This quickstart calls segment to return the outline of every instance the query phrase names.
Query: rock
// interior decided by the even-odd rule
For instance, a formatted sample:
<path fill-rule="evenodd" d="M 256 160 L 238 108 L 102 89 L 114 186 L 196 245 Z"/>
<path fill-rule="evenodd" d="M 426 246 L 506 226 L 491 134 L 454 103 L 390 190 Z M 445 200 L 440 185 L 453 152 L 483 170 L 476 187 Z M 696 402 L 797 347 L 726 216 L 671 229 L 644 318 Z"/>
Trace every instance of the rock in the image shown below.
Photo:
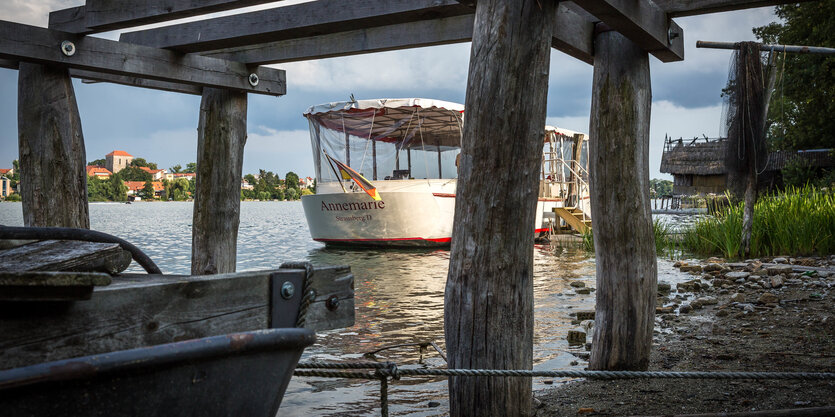
<path fill-rule="evenodd" d="M 578 311 L 576 312 L 576 316 L 577 320 L 583 321 L 588 320 L 594 320 L 595 316 L 595 311 L 593 310 L 585 310 L 583 311 Z"/>
<path fill-rule="evenodd" d="M 749 303 L 744 303 L 746 304 L 739 304 L 738 307 L 739 307 L 746 313 L 750 313 L 755 311 L 755 309 L 754 305 Z"/>
<path fill-rule="evenodd" d="M 720 271 L 723 269 L 722 265 L 721 265 L 717 263 L 711 263 L 706 265 L 701 269 L 705 272 L 711 272 Z"/>
<path fill-rule="evenodd" d="M 716 312 L 716 316 L 719 317 L 724 317 L 729 315 L 729 311 L 726 309 L 721 309 Z"/>
<path fill-rule="evenodd" d="M 745 268 L 749 265 L 746 263 L 730 263 L 726 264 L 726 266 L 732 269 L 740 270 Z"/>
<path fill-rule="evenodd" d="M 779 303 L 780 300 L 778 296 L 770 292 L 765 292 L 758 298 L 757 303 L 760 304 L 775 304 Z"/>
<path fill-rule="evenodd" d="M 587 334 L 590 333 L 594 326 L 594 320 L 585 320 L 580 323 L 581 327 L 585 330 Z"/>
<path fill-rule="evenodd" d="M 703 316 L 696 316 L 691 318 L 691 322 L 696 325 L 696 333 L 702 335 L 709 335 L 713 333 L 714 324 L 713 320 Z"/>
<path fill-rule="evenodd" d="M 772 287 L 771 282 L 770 280 L 762 280 L 758 282 L 762 288 L 766 289 L 770 289 Z"/>
<path fill-rule="evenodd" d="M 792 272 L 794 268 L 790 265 L 777 265 L 775 266 L 771 266 L 766 269 L 768 274 L 770 276 L 782 274 L 788 274 Z"/>
<path fill-rule="evenodd" d="M 717 278 L 712 281 L 713 288 L 720 288 L 727 285 L 731 285 L 732 281 L 727 280 L 719 278 Z"/>
<path fill-rule="evenodd" d="M 685 314 L 691 312 L 693 308 L 692 308 L 690 304 L 686 303 L 684 303 L 679 307 L 679 311 L 681 314 Z"/>
<path fill-rule="evenodd" d="M 676 261 L 673 265 L 673 267 L 678 268 L 682 266 L 683 265 L 687 265 L 687 263 L 682 261 Z"/>
<path fill-rule="evenodd" d="M 730 272 L 726 274 L 725 273 L 725 278 L 731 280 L 743 279 L 747 279 L 751 274 L 747 272 L 741 271 L 736 271 L 734 272 Z"/>
<path fill-rule="evenodd" d="M 679 268 L 681 272 L 700 273 L 702 272 L 702 267 L 698 265 L 683 265 Z"/>
<path fill-rule="evenodd" d="M 718 304 L 718 299 L 717 301 L 716 297 L 710 296 L 705 296 L 697 299 L 698 302 L 703 305 L 714 305 Z"/>
<path fill-rule="evenodd" d="M 671 284 L 667 282 L 661 280 L 658 284 L 657 290 L 659 294 L 663 294 L 665 295 L 670 293 L 671 289 Z"/>
<path fill-rule="evenodd" d="M 715 257 L 711 257 L 706 260 L 706 261 L 710 263 L 723 263 L 726 261 L 722 258 Z"/>
<path fill-rule="evenodd" d="M 661 306 L 657 307 L 656 308 L 656 314 L 666 314 L 671 313 L 674 311 L 674 307 L 673 306 L 659 307 Z"/>
<path fill-rule="evenodd" d="M 677 290 L 680 292 L 693 292 L 700 291 L 703 285 L 699 279 L 695 279 L 693 280 L 684 282 L 677 284 Z"/>
<path fill-rule="evenodd" d="M 694 309 L 700 309 L 703 307 L 703 303 L 698 299 L 697 299 L 690 302 L 690 306 Z"/>
<path fill-rule="evenodd" d="M 584 287 L 582 288 L 578 288 L 576 291 L 577 294 L 590 294 L 591 290 L 590 288 Z"/>
<path fill-rule="evenodd" d="M 780 264 L 784 264 L 788 263 L 788 262 L 787 258 L 783 257 L 778 257 L 773 259 L 773 262 L 776 263 Z"/>
<path fill-rule="evenodd" d="M 570 286 L 576 288 L 580 288 L 585 287 L 585 283 L 581 281 L 572 281 L 570 284 Z"/>
<path fill-rule="evenodd" d="M 568 331 L 567 338 L 568 344 L 571 346 L 578 345 L 582 345 L 586 343 L 586 338 L 587 334 L 583 328 L 579 328 L 577 329 Z"/>
<path fill-rule="evenodd" d="M 440 406 L 440 402 L 434 401 L 429 401 L 427 405 L 431 408 L 439 407 Z M 534 398 L 534 402 L 535 404 L 538 400 Z"/>
<path fill-rule="evenodd" d="M 732 302 L 744 303 L 745 300 L 743 295 L 739 293 L 734 293 L 730 298 L 729 300 Z"/>
<path fill-rule="evenodd" d="M 770 280 L 771 287 L 775 288 L 779 288 L 783 286 L 783 276 L 781 275 L 775 275 L 777 276 L 772 276 Z"/>

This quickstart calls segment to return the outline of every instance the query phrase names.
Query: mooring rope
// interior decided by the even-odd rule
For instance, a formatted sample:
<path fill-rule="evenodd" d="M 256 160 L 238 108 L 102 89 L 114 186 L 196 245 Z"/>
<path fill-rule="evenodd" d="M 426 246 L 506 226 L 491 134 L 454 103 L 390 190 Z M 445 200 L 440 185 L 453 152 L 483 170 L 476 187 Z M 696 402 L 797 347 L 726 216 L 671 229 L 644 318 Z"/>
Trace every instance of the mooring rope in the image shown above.
<path fill-rule="evenodd" d="M 310 262 L 284 262 L 278 269 L 305 269 L 305 277 L 302 286 L 302 297 L 300 303 L 299 311 L 295 327 L 300 328 L 304 327 L 306 318 L 306 314 L 311 303 L 315 297 L 315 294 L 311 287 L 312 279 L 314 268 Z"/>

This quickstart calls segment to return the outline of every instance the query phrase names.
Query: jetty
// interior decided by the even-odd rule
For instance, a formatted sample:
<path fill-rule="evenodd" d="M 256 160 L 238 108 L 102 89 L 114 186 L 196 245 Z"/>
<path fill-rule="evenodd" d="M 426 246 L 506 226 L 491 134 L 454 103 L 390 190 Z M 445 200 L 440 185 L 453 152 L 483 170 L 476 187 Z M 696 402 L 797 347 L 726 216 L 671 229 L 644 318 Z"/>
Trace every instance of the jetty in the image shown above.
<path fill-rule="evenodd" d="M 594 66 L 589 150 L 591 203 L 597 264 L 597 308 L 591 370 L 639 370 L 647 367 L 652 338 L 657 272 L 650 213 L 648 162 L 651 91 L 649 55 L 663 62 L 683 61 L 685 34 L 674 18 L 785 3 L 781 0 L 576 0 L 570 3 L 547 0 L 321 0 L 122 33 L 119 42 L 100 38 L 94 34 L 271 2 L 267 0 L 154 0 L 87 0 L 85 5 L 51 12 L 48 29 L 0 20 L 0 66 L 18 70 L 18 121 L 21 186 L 25 226 L 89 229 L 83 132 L 71 77 L 200 95 L 196 192 L 193 219 L 191 277 L 137 279 L 94 287 L 89 300 L 71 301 L 71 308 L 44 318 L 38 308 L 0 323 L 7 341 L 24 341 L 15 352 L 31 352 L 26 361 L 57 359 L 42 352 L 56 351 L 71 355 L 91 355 L 99 349 L 80 341 L 101 340 L 101 349 L 126 349 L 127 345 L 107 342 L 119 338 L 121 323 L 136 331 L 129 344 L 145 346 L 242 329 L 269 327 L 269 314 L 283 304 L 279 272 L 235 274 L 243 152 L 246 141 L 247 94 L 284 95 L 289 81 L 284 71 L 263 65 L 472 41 L 462 151 L 445 305 L 445 333 L 450 369 L 531 369 L 533 330 L 533 229 L 552 48 Z M 531 382 L 512 377 L 458 376 L 450 377 L 450 415 L 531 415 Z M 328 311 L 350 311 L 350 289 L 341 286 L 337 297 L 317 301 Z M 175 317 L 122 312 L 116 303 L 142 308 L 164 302 L 159 307 Z M 61 338 L 49 332 L 69 324 L 90 326 L 88 330 Z M 241 315 L 244 321 L 216 326 L 212 323 Z M 4 368 L 25 363 L 6 363 L 10 346 L 4 347 Z M 30 275 L 17 276 L 3 275 L 33 282 Z M 188 327 L 174 332 L 170 323 Z M 217 304 L 228 299 L 241 304 Z M 105 278 L 87 277 L 94 284 Z"/>

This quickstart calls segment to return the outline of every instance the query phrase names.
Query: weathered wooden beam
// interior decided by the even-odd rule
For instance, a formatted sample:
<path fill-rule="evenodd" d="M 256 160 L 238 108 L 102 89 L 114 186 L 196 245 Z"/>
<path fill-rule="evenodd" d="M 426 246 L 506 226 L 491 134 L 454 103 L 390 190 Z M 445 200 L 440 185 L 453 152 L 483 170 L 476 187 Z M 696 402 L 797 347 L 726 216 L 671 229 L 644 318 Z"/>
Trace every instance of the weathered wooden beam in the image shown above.
<path fill-rule="evenodd" d="M 691 16 L 761 7 L 766 7 L 784 4 L 811 1 L 813 0 L 786 1 L 788 0 L 690 0 L 686 1 L 678 0 L 654 0 L 654 2 L 666 12 L 671 17 Z"/>
<path fill-rule="evenodd" d="M 600 370 L 644 370 L 648 367 L 654 321 L 657 268 L 649 198 L 649 132 L 651 97 L 651 85 L 647 52 L 617 31 L 600 32 L 596 37 L 589 147 L 589 169 L 597 284 L 594 335 L 589 368 Z"/>
<path fill-rule="evenodd" d="M 240 217 L 240 192 L 244 147 L 247 135 L 247 95 L 242 93 L 210 88 L 205 88 L 201 103 L 198 130 L 197 171 L 193 212 L 192 241 L 192 274 L 212 274 L 234 272 L 236 263 L 237 236 Z"/>
<path fill-rule="evenodd" d="M 289 275 L 304 276 L 305 270 L 281 269 L 276 271 L 260 271 L 221 275 L 199 276 L 128 275 L 114 278 L 109 286 L 95 288 L 89 300 L 72 303 L 0 303 L 0 326 L 3 336 L 0 340 L 0 370 L 49 361 L 250 330 L 291 326 L 295 321 L 302 293 L 298 288 L 290 299 L 274 296 L 273 287 L 281 287 Z M 348 266 L 315 267 L 310 283 L 316 295 L 308 308 L 304 327 L 315 331 L 351 326 L 354 320 L 353 277 Z M 296 306 L 289 317 L 276 325 L 272 312 L 288 303 Z"/>
<path fill-rule="evenodd" d="M 132 261 L 130 252 L 124 251 L 117 243 L 107 243 L 55 240 L 46 240 L 32 243 L 5 250 L 0 250 L 0 272 L 13 271 L 68 271 L 91 272 L 105 272 L 111 274 L 116 274 L 126 269 Z"/>
<path fill-rule="evenodd" d="M 49 28 L 79 34 L 87 34 L 120 29 L 136 26 L 161 22 L 221 11 L 278 1 L 278 0 L 149 0 L 140 1 L 109 0 L 87 0 L 85 5 L 71 8 L 54 11 L 49 14 Z"/>
<path fill-rule="evenodd" d="M 241 63 L 153 48 L 92 37 L 87 37 L 16 23 L 0 21 L 0 59 L 39 63 L 54 66 L 194 85 L 229 89 L 251 93 L 271 95 L 283 95 L 286 91 L 286 76 L 283 70 L 261 67 L 252 69 Z M 251 73 L 257 76 L 256 86 L 249 81 Z"/>
<path fill-rule="evenodd" d="M 177 83 L 126 76 L 115 75 L 91 71 L 70 69 L 70 77 L 81 79 L 85 83 L 96 83 L 103 82 L 123 85 L 164 91 L 196 95 L 202 95 L 203 87 L 196 85 Z"/>
<path fill-rule="evenodd" d="M 203 55 L 251 64 L 263 65 L 403 49 L 466 42 L 471 41 L 474 15 L 469 14 L 451 17 L 390 25 L 266 43 L 250 45 L 208 52 Z M 560 4 L 553 23 L 552 47 L 590 64 L 593 62 L 592 45 L 594 24 L 583 19 L 565 5 Z"/>
<path fill-rule="evenodd" d="M 621 33 L 646 51 L 651 53 L 663 62 L 680 61 L 684 59 L 684 36 L 682 28 L 669 19 L 665 11 L 650 0 L 572 0 L 578 5 L 589 12 L 611 28 Z"/>
<path fill-rule="evenodd" d="M 71 80 L 66 69 L 28 63 L 20 63 L 18 73 L 18 137 L 23 217 L 25 226 L 89 228 L 89 215 L 87 201 L 86 155 L 80 117 Z"/>
<path fill-rule="evenodd" d="M 373 0 L 321 0 L 312 2 L 217 18 L 121 34 L 120 41 L 161 48 L 167 48 L 183 52 L 200 52 L 284 40 L 301 38 L 388 25 L 469 14 L 471 10 L 453 0 L 391 0 L 384 2 Z"/>
<path fill-rule="evenodd" d="M 557 2 L 532 0 L 480 0 L 477 6 L 467 86 L 465 119 L 458 179 L 459 183 L 451 245 L 450 264 L 445 293 L 444 328 L 450 369 L 531 369 L 533 353 L 533 235 L 549 75 L 549 60 Z M 531 416 L 531 379 L 488 377 L 450 377 L 449 381 L 450 415 Z M 513 146 L 506 146 L 510 137 Z M 482 175 L 489 171 L 496 175 Z"/>

